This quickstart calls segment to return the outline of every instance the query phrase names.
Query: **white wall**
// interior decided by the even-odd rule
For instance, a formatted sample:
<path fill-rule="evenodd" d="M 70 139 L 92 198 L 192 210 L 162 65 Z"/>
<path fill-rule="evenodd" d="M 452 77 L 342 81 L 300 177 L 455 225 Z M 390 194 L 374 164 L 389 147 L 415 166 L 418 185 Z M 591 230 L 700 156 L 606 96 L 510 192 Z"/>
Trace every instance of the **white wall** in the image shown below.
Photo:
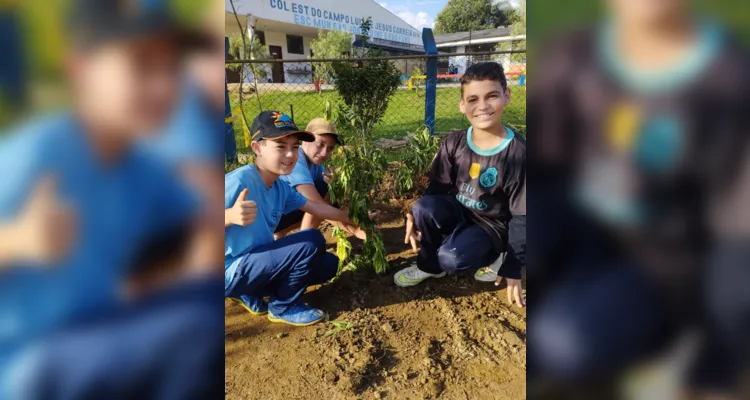
<path fill-rule="evenodd" d="M 270 51 L 270 46 L 277 46 L 281 47 L 283 60 L 305 60 L 309 58 L 310 52 L 310 43 L 315 38 L 309 37 L 303 37 L 303 46 L 304 54 L 294 54 L 288 52 L 286 33 L 282 32 L 266 31 L 261 31 L 264 32 L 266 46 Z M 298 63 L 283 63 L 285 73 L 284 78 L 285 83 L 292 83 L 309 84 L 313 82 L 312 67 L 311 63 L 307 62 L 302 62 Z M 266 71 L 266 77 L 259 80 L 264 83 L 273 78 L 272 65 L 264 65 L 258 66 Z M 288 73 L 289 69 L 295 70 L 306 69 L 311 72 L 308 74 Z M 252 82 L 253 78 L 252 73 L 248 70 L 246 82 Z"/>
<path fill-rule="evenodd" d="M 266 41 L 266 45 L 270 51 L 270 46 L 279 46 L 282 50 L 282 58 L 286 60 L 305 60 L 309 58 L 310 52 L 310 43 L 313 38 L 307 37 L 303 37 L 303 46 L 304 54 L 294 54 L 288 52 L 286 33 L 280 32 L 264 31 Z M 312 73 L 308 74 L 292 74 L 286 71 L 290 69 L 305 69 L 312 71 L 310 62 L 303 63 L 284 63 L 285 77 L 285 83 L 312 83 Z M 273 75 L 269 73 L 269 78 Z"/>

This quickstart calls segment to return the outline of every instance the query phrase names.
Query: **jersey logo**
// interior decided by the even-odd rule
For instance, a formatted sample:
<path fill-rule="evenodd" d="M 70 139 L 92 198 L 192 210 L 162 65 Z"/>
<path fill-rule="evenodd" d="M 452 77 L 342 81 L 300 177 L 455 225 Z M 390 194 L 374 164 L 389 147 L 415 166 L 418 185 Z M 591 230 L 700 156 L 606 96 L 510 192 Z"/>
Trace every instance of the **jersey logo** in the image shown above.
<path fill-rule="evenodd" d="M 684 143 L 683 133 L 685 129 L 680 119 L 676 115 L 662 114 L 650 118 L 644 122 L 641 134 L 634 146 L 634 153 L 637 163 L 645 170 L 652 173 L 661 173 L 668 170 L 678 163 L 684 147 Z"/>
<path fill-rule="evenodd" d="M 473 179 L 477 179 L 480 175 L 480 171 L 481 169 L 480 164 L 476 163 L 472 163 L 472 164 L 469 171 L 469 176 Z"/>
<path fill-rule="evenodd" d="M 609 133 L 608 137 L 611 147 L 618 151 L 627 152 L 632 148 L 637 138 L 642 122 L 642 116 L 639 110 L 636 106 L 626 102 L 623 102 L 614 106 L 610 113 L 609 120 Z"/>
<path fill-rule="evenodd" d="M 490 167 L 481 175 L 480 180 L 480 184 L 486 188 L 490 188 L 494 186 L 497 182 L 497 178 L 498 172 L 495 167 Z"/>
<path fill-rule="evenodd" d="M 667 171 L 678 162 L 684 146 L 683 139 L 684 129 L 683 122 L 678 115 L 667 113 L 661 113 L 646 115 L 639 109 L 635 105 L 623 102 L 615 106 L 610 113 L 608 132 L 608 140 L 612 149 L 621 154 L 626 154 L 632 157 L 637 165 L 645 171 L 651 173 L 661 173 Z"/>

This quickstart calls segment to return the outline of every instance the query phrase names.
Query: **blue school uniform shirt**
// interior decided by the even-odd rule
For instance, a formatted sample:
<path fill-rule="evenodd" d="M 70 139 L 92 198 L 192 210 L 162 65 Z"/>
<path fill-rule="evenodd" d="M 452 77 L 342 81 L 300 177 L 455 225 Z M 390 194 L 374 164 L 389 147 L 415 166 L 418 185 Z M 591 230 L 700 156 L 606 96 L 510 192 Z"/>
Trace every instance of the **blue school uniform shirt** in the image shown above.
<path fill-rule="evenodd" d="M 165 132 L 146 144 L 159 155 L 163 157 L 171 164 L 178 165 L 184 162 L 201 162 L 220 163 L 224 150 L 224 119 L 223 110 L 215 110 L 196 86 L 189 84 L 184 89 L 185 94 Z"/>
<path fill-rule="evenodd" d="M 242 255 L 247 254 L 260 247 L 274 241 L 274 232 L 282 215 L 298 209 L 306 204 L 307 199 L 296 191 L 290 186 L 278 180 L 269 187 L 265 186 L 254 164 L 236 169 L 225 176 L 225 209 L 232 208 L 243 189 L 249 189 L 247 200 L 255 201 L 257 206 L 257 216 L 255 222 L 245 227 L 234 225 L 225 228 L 225 277 L 231 279 Z"/>
<path fill-rule="evenodd" d="M 194 199 L 170 173 L 168 167 L 135 145 L 123 158 L 111 165 L 102 165 L 93 152 L 81 126 L 71 114 L 60 114 L 29 123 L 0 140 L 0 221 L 9 222 L 18 216 L 30 194 L 43 177 L 53 174 L 56 178 L 59 198 L 72 209 L 76 217 L 77 233 L 75 244 L 66 258 L 53 265 L 45 266 L 22 263 L 0 271 L 0 372 L 13 353 L 38 337 L 78 318 L 87 318 L 104 312 L 115 304 L 117 288 L 127 271 L 140 243 L 156 228 L 180 222 L 189 217 L 196 207 Z"/>
<path fill-rule="evenodd" d="M 278 177 L 290 186 L 295 187 L 299 185 L 307 184 L 314 185 L 316 181 L 323 181 L 323 177 L 324 167 L 321 165 L 309 164 L 302 148 L 300 146 L 298 160 L 291 174 Z"/>

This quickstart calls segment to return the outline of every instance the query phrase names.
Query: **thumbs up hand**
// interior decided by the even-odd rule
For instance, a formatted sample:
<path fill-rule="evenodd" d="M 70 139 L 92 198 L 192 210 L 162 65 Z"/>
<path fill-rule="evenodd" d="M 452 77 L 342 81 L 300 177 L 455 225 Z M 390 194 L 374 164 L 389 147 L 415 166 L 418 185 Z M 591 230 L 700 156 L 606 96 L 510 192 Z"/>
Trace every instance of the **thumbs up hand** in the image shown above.
<path fill-rule="evenodd" d="M 20 258 L 26 261 L 48 264 L 58 261 L 68 253 L 76 242 L 76 218 L 72 209 L 60 201 L 57 191 L 57 183 L 55 179 L 49 176 L 44 178 L 34 189 L 22 210 L 16 222 L 19 234 L 17 239 L 20 246 Z"/>
<path fill-rule="evenodd" d="M 226 219 L 232 224 L 245 227 L 255 222 L 257 214 L 257 207 L 256 202 L 247 200 L 247 196 L 249 192 L 249 189 L 244 189 L 240 194 L 236 202 L 226 213 Z"/>

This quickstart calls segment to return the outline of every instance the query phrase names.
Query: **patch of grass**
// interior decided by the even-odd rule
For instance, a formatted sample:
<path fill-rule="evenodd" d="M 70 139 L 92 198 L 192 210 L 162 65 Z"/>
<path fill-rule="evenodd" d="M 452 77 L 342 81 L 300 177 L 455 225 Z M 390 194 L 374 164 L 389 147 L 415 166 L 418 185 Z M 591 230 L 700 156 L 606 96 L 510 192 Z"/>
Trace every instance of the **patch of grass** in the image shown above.
<path fill-rule="evenodd" d="M 385 115 L 375 128 L 377 138 L 389 138 L 405 136 L 407 132 L 421 127 L 424 122 L 424 89 L 422 92 L 399 89 L 392 97 Z M 304 128 L 309 121 L 324 114 L 326 99 L 334 103 L 338 100 L 338 93 L 334 90 L 328 90 L 320 93 L 312 92 L 267 91 L 260 96 L 264 110 L 277 110 L 292 114 L 295 121 L 300 128 Z M 436 132 L 446 132 L 466 128 L 469 122 L 460 112 L 458 105 L 460 98 L 460 87 L 444 87 L 437 89 L 436 114 Z M 510 105 L 504 111 L 503 122 L 517 129 L 526 124 L 526 93 L 523 87 L 511 86 L 512 96 Z M 242 100 L 249 125 L 260 111 L 254 94 L 246 94 Z M 246 147 L 241 121 L 236 118 L 234 125 L 238 151 Z M 238 106 L 239 96 L 235 94 L 230 97 L 233 110 Z M 525 135 L 525 128 L 521 135 Z"/>

